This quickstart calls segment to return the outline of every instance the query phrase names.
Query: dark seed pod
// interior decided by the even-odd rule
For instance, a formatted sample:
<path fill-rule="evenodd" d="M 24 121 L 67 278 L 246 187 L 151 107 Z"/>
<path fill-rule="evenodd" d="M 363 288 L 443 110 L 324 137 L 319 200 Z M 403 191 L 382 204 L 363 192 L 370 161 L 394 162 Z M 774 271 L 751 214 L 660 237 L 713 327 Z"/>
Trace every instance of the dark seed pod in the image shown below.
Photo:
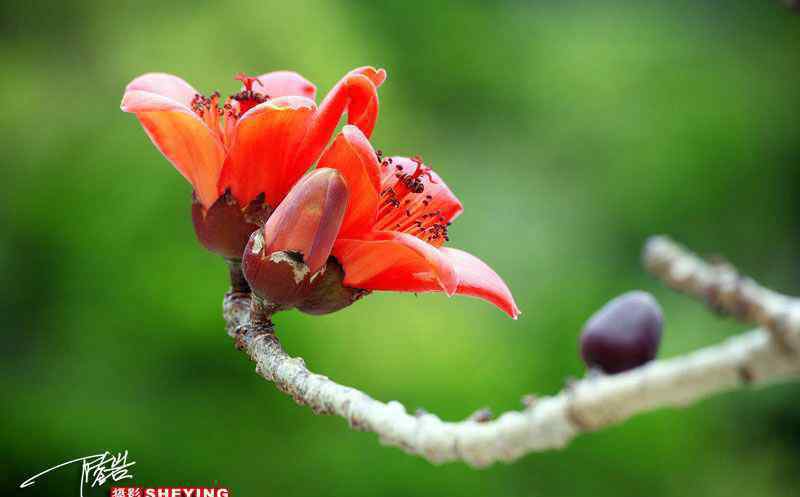
<path fill-rule="evenodd" d="M 580 339 L 581 356 L 588 367 L 598 368 L 607 373 L 613 374 L 633 369 L 650 361 L 656 356 L 662 335 L 663 318 L 661 309 L 654 297 L 648 293 L 641 291 L 632 291 L 613 299 L 589 319 L 583 329 Z"/>

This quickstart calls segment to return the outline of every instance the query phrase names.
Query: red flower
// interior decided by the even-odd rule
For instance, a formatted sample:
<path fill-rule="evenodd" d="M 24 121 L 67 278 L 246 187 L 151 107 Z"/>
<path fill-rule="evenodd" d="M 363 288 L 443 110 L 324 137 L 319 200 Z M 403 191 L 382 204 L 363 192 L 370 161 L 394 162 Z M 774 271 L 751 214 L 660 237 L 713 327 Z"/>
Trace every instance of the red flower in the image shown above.
<path fill-rule="evenodd" d="M 192 185 L 199 204 L 195 218 L 198 236 L 209 249 L 230 257 L 239 257 L 252 227 L 252 219 L 245 219 L 244 210 L 263 193 L 263 199 L 270 208 L 276 207 L 295 183 L 318 158 L 329 141 L 343 113 L 348 113 L 348 123 L 357 126 L 367 137 L 372 133 L 378 113 L 377 87 L 386 79 L 385 71 L 363 66 L 348 73 L 329 93 L 318 108 L 314 102 L 316 87 L 298 74 L 286 71 L 273 72 L 256 77 L 237 76 L 243 83 L 242 91 L 229 97 L 221 107 L 219 92 L 204 97 L 180 77 L 161 73 L 151 73 L 138 77 L 127 86 L 121 105 L 123 111 L 135 113 L 153 143 Z M 209 215 L 209 210 L 216 202 L 221 212 Z M 231 232 L 227 238 L 218 234 L 221 226 Z M 233 198 L 222 197 L 228 190 Z"/>
<path fill-rule="evenodd" d="M 383 158 L 376 154 L 364 133 L 354 126 L 346 126 L 319 160 L 319 166 L 337 169 L 347 181 L 350 199 L 332 253 L 344 269 L 344 285 L 360 289 L 415 292 L 442 291 L 449 295 L 460 294 L 481 298 L 494 304 L 513 318 L 517 318 L 520 312 L 506 284 L 488 265 L 467 252 L 442 246 L 448 239 L 448 226 L 463 210 L 460 202 L 438 175 L 418 158 L 391 157 Z"/>

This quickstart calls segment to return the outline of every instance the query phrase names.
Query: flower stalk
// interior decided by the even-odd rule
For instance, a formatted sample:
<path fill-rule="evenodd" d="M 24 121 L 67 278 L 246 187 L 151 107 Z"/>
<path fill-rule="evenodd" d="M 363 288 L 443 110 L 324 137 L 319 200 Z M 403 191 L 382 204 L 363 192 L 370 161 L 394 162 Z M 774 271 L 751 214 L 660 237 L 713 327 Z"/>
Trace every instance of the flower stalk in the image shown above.
<path fill-rule="evenodd" d="M 230 293 L 250 293 L 250 287 L 242 272 L 242 262 L 241 258 L 226 258 L 225 260 L 228 267 L 231 287 L 230 288 Z"/>

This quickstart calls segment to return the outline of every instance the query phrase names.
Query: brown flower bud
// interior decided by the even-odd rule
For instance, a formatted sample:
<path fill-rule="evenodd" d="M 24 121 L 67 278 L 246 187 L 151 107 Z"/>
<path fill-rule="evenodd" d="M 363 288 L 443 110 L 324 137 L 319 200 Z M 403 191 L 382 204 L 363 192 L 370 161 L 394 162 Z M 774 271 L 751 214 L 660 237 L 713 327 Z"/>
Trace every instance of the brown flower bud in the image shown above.
<path fill-rule="evenodd" d="M 328 258 L 342 222 L 347 204 L 348 192 L 344 179 L 337 170 L 322 168 L 314 171 L 298 182 L 275 210 L 263 228 L 253 233 L 243 253 L 243 272 L 254 293 L 265 301 L 272 311 L 295 307 L 310 295 L 315 280 L 323 275 Z"/>
<path fill-rule="evenodd" d="M 207 211 L 195 196 L 193 196 L 192 209 L 192 219 L 198 241 L 208 250 L 228 259 L 240 260 L 244 249 L 250 236 L 269 215 L 270 207 L 264 203 L 263 196 L 255 200 L 244 210 L 230 193 L 226 191 Z"/>

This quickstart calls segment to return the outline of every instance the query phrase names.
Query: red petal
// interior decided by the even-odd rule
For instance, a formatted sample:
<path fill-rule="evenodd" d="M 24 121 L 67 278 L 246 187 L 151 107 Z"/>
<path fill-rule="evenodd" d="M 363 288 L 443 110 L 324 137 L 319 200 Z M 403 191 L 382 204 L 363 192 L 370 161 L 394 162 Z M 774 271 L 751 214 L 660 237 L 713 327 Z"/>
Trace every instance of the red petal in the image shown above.
<path fill-rule="evenodd" d="M 267 254 L 279 251 L 296 251 L 302 254 L 311 274 L 316 273 L 327 261 L 343 219 L 348 199 L 348 191 L 343 178 L 336 170 L 325 168 L 315 170 L 297 183 L 269 218 L 264 227 L 264 245 Z"/>
<path fill-rule="evenodd" d="M 458 276 L 457 294 L 473 296 L 491 302 L 515 320 L 521 313 L 515 302 L 509 289 L 502 279 L 486 264 L 475 256 L 461 250 L 443 247 L 439 249 L 454 266 Z"/>
<path fill-rule="evenodd" d="M 128 84 L 126 88 L 126 93 L 135 90 L 144 91 L 163 96 L 183 105 L 188 109 L 191 109 L 191 103 L 193 99 L 198 93 L 191 85 L 181 78 L 170 74 L 162 73 L 147 73 L 135 79 Z"/>
<path fill-rule="evenodd" d="M 122 110 L 135 113 L 153 143 L 162 153 L 192 185 L 201 203 L 208 209 L 218 198 L 217 183 L 225 156 L 224 146 L 219 139 L 197 115 L 178 101 L 159 94 L 134 89 L 126 92 L 121 105 Z"/>
<path fill-rule="evenodd" d="M 443 291 L 451 296 L 456 290 L 458 281 L 456 272 L 449 260 L 435 247 L 411 235 L 393 232 L 374 232 L 364 239 L 338 239 L 334 245 L 333 254 L 344 268 L 345 276 L 343 283 L 348 286 L 373 290 L 402 291 L 410 292 Z"/>
<path fill-rule="evenodd" d="M 302 146 L 297 159 L 300 165 L 304 164 L 308 167 L 319 159 L 320 155 L 333 134 L 344 112 L 348 113 L 348 124 L 353 124 L 360 128 L 367 137 L 371 135 L 378 113 L 378 105 L 377 86 L 385 80 L 386 74 L 384 70 L 379 70 L 369 67 L 354 70 L 347 74 L 327 95 L 321 104 Z"/>
<path fill-rule="evenodd" d="M 265 94 L 271 98 L 275 98 L 285 96 L 300 96 L 315 100 L 316 96 L 316 87 L 310 82 L 297 73 L 290 71 L 275 71 L 269 73 L 263 74 L 257 77 L 257 81 L 253 87 L 254 92 Z"/>
<path fill-rule="evenodd" d="M 231 187 L 231 192 L 241 205 L 247 205 L 261 193 L 265 193 L 267 203 L 273 207 L 277 206 L 289 190 L 306 171 L 310 164 L 302 164 L 295 160 L 299 146 L 307 131 L 315 110 L 314 102 L 303 97 L 290 96 L 270 100 L 254 107 L 244 114 L 237 123 L 234 138 L 222 171 L 219 183 L 219 192 Z"/>
<path fill-rule="evenodd" d="M 380 181 L 378 161 L 374 150 L 364 134 L 355 126 L 346 125 L 341 133 L 323 155 L 319 162 L 319 167 L 328 167 L 338 170 L 345 178 L 350 195 L 347 211 L 340 233 L 340 238 L 352 238 L 373 228 L 380 199 L 379 194 Z"/>

